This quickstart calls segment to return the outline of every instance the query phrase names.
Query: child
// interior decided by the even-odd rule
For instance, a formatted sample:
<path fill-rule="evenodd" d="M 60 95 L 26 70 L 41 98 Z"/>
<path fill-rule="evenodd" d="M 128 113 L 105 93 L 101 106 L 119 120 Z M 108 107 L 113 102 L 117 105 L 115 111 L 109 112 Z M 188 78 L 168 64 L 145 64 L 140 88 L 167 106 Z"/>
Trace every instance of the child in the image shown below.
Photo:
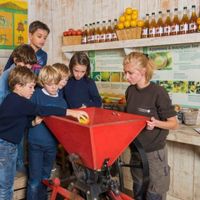
<path fill-rule="evenodd" d="M 7 95 L 9 92 L 8 81 L 8 77 L 11 70 L 17 65 L 26 66 L 24 67 L 32 68 L 32 65 L 36 63 L 37 61 L 35 54 L 35 53 L 32 47 L 26 44 L 22 45 L 21 45 L 14 49 L 11 56 L 12 57 L 14 62 L 11 67 L 2 73 L 0 77 L 0 104 L 1 104 L 3 100 Z"/>
<path fill-rule="evenodd" d="M 56 156 L 57 150 L 57 141 L 53 135 L 50 131 L 45 125 L 46 124 L 42 123 L 41 124 L 29 130 L 28 141 L 29 149 L 28 147 L 29 157 L 29 175 L 27 195 L 27 200 L 36 200 L 41 199 L 39 200 L 47 199 L 47 191 L 46 186 L 42 184 L 42 179 L 48 179 L 50 176 Z M 41 69 L 38 77 L 38 81 L 41 87 L 42 88 L 37 88 L 31 99 L 31 101 L 40 105 L 44 105 L 61 107 L 66 109 L 67 105 L 63 97 L 59 96 L 58 89 L 59 91 L 59 86 L 61 79 L 61 75 L 55 67 L 50 66 L 46 66 Z"/>
<path fill-rule="evenodd" d="M 59 74 L 60 72 L 61 77 L 61 81 L 59 83 L 59 91 L 60 95 L 64 96 L 63 91 L 64 86 L 67 84 L 69 76 L 69 70 L 67 66 L 65 64 L 61 63 L 56 63 L 52 65 L 54 66 L 53 67 L 58 71 Z"/>
<path fill-rule="evenodd" d="M 50 32 L 50 30 L 47 25 L 42 22 L 38 21 L 33 21 L 29 26 L 29 34 L 30 46 L 34 49 L 37 59 L 37 65 L 34 65 L 34 67 L 32 70 L 37 74 L 38 74 L 41 67 L 46 65 L 47 61 L 47 53 L 41 48 L 43 47 Z M 4 71 L 8 69 L 14 62 L 13 58 L 11 55 L 4 69 Z"/>
<path fill-rule="evenodd" d="M 70 74 L 71 72 L 71 78 L 69 79 L 67 84 L 64 89 L 64 95 L 68 105 L 70 108 L 91 107 L 101 107 L 102 101 L 94 81 L 88 77 L 90 73 L 90 62 L 88 56 L 83 52 L 76 52 L 72 57 L 69 64 Z"/>
<path fill-rule="evenodd" d="M 69 115 L 79 119 L 86 116 L 87 118 L 87 113 L 80 111 L 76 111 L 68 109 L 57 107 L 39 106 L 33 103 L 29 100 L 33 94 L 35 85 L 36 77 L 30 69 L 21 66 L 17 66 L 10 72 L 8 80 L 9 85 L 11 92 L 4 100 L 0 106 L 0 170 L 0 200 L 12 200 L 14 178 L 16 171 L 17 145 L 20 143 L 26 128 L 32 126 L 36 125 L 41 122 L 41 119 L 39 118 L 34 119 L 34 116 L 39 115 L 39 116 L 58 115 Z"/>
<path fill-rule="evenodd" d="M 143 147 L 146 153 L 149 166 L 149 183 L 147 193 L 141 191 L 143 184 L 142 168 L 136 168 L 132 167 L 131 169 L 134 185 L 133 189 L 134 193 L 134 199 L 137 200 L 143 199 L 150 200 L 154 199 L 165 200 L 166 198 L 166 193 L 169 187 L 170 170 L 168 164 L 167 159 L 166 138 L 169 131 L 168 129 L 175 129 L 178 125 L 175 112 L 168 94 L 163 88 L 150 81 L 153 75 L 154 67 L 150 59 L 145 54 L 134 52 L 126 56 L 123 63 L 125 76 L 128 82 L 131 84 L 126 91 L 126 99 L 127 101 L 126 112 L 136 114 L 147 116 L 151 118 L 147 123 L 147 128 L 142 131 L 137 138 Z M 140 158 L 135 150 L 133 145 L 131 145 L 131 164 L 142 162 Z"/>

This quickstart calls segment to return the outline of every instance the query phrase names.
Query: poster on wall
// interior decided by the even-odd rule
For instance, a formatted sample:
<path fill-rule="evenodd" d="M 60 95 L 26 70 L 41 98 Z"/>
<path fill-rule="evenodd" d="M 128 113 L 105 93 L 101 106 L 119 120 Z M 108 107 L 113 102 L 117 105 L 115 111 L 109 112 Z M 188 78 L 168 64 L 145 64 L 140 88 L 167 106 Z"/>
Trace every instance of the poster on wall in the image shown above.
<path fill-rule="evenodd" d="M 12 49 L 21 44 L 29 42 L 28 41 L 28 0 L 1 0 L 0 3 L 0 49 Z"/>
<path fill-rule="evenodd" d="M 104 103 L 124 103 L 124 92 L 128 86 L 129 85 L 124 78 L 123 71 L 123 59 L 125 55 L 123 50 L 110 50 L 104 51 L 106 50 L 102 51 L 90 51 L 89 53 L 89 57 L 91 62 L 92 68 L 92 77 L 95 81 L 99 90 Z"/>
<path fill-rule="evenodd" d="M 178 104 L 184 107 L 200 108 L 200 44 L 189 44 L 181 45 L 173 45 L 169 46 L 153 47 L 143 48 L 143 52 L 147 54 L 149 58 L 153 60 L 156 66 L 156 69 L 152 81 L 162 86 L 166 89 L 169 94 L 173 104 Z M 104 102 L 107 103 L 117 103 L 123 99 L 126 90 L 129 84 L 126 81 L 123 74 L 123 67 L 122 63 L 125 55 L 124 50 L 93 51 L 89 52 L 89 56 L 92 64 L 92 77 L 96 82 L 96 83 Z"/>
<path fill-rule="evenodd" d="M 178 45 L 159 47 L 155 47 L 145 48 L 144 50 L 148 55 L 154 62 L 157 68 L 153 77 L 153 81 L 164 87 L 169 93 L 172 100 L 173 104 L 179 104 L 185 107 L 193 107 L 200 108 L 200 76 L 199 78 L 200 70 L 200 44 L 188 44 L 186 45 Z"/>

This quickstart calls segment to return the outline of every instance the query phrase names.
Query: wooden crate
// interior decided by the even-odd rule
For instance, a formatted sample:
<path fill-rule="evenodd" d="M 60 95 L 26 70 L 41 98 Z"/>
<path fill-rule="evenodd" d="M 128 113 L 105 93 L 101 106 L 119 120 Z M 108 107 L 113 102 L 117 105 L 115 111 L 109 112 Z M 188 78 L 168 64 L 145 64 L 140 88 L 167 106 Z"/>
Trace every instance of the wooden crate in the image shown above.
<path fill-rule="evenodd" d="M 20 200 L 25 199 L 26 192 L 27 182 L 27 175 L 23 173 L 17 173 L 17 174 L 14 181 L 14 191 L 13 200 Z"/>
<path fill-rule="evenodd" d="M 142 28 L 140 27 L 134 27 L 136 28 L 131 28 L 120 30 L 116 30 L 117 36 L 119 41 L 120 40 L 126 40 L 133 39 L 137 39 L 141 38 L 141 36 Z"/>
<path fill-rule="evenodd" d="M 78 35 L 79 36 L 63 36 L 63 45 L 76 45 L 81 44 L 81 42 L 82 36 Z"/>

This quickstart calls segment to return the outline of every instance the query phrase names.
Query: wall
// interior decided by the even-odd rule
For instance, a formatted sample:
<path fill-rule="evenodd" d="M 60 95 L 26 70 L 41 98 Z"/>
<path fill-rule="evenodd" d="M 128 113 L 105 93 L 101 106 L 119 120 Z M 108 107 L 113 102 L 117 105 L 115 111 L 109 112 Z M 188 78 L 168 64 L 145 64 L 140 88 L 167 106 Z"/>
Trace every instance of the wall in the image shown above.
<path fill-rule="evenodd" d="M 55 62 L 66 62 L 66 59 L 63 55 L 61 51 L 62 42 L 61 35 L 62 37 L 62 32 L 69 28 L 82 28 L 84 24 L 92 22 L 101 21 L 111 19 L 118 18 L 123 11 L 127 7 L 134 7 L 140 10 L 140 17 L 145 17 L 143 16 L 147 13 L 157 12 L 161 9 L 164 13 L 168 9 L 178 7 L 181 12 L 183 6 L 188 6 L 189 10 L 194 3 L 199 11 L 200 2 L 197 0 L 132 0 L 83 0 L 32 0 L 28 0 L 29 4 L 29 10 L 28 17 L 29 23 L 37 19 L 42 21 L 48 25 L 51 30 L 51 32 L 44 48 L 48 53 L 48 63 L 51 64 Z M 0 58 L 0 67 L 4 66 L 4 61 L 6 56 L 4 54 L 4 58 L 3 62 Z M 1 59 L 1 53 L 0 56 Z"/>

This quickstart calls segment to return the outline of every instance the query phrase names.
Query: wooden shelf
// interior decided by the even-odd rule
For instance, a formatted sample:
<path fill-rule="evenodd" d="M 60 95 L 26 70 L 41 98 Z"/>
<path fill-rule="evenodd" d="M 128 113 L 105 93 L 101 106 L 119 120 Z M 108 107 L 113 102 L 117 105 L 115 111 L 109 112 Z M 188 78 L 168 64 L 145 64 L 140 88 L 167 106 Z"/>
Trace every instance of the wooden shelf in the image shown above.
<path fill-rule="evenodd" d="M 77 51 L 81 51 L 100 50 L 119 49 L 130 48 L 138 48 L 142 47 L 159 46 L 168 45 L 185 44 L 196 43 L 200 43 L 200 33 L 194 33 L 190 34 L 186 34 L 173 36 L 168 36 L 152 38 L 147 38 L 128 40 L 124 40 L 112 42 L 98 43 L 80 45 L 62 46 L 62 52 L 67 53 L 71 53 Z"/>

